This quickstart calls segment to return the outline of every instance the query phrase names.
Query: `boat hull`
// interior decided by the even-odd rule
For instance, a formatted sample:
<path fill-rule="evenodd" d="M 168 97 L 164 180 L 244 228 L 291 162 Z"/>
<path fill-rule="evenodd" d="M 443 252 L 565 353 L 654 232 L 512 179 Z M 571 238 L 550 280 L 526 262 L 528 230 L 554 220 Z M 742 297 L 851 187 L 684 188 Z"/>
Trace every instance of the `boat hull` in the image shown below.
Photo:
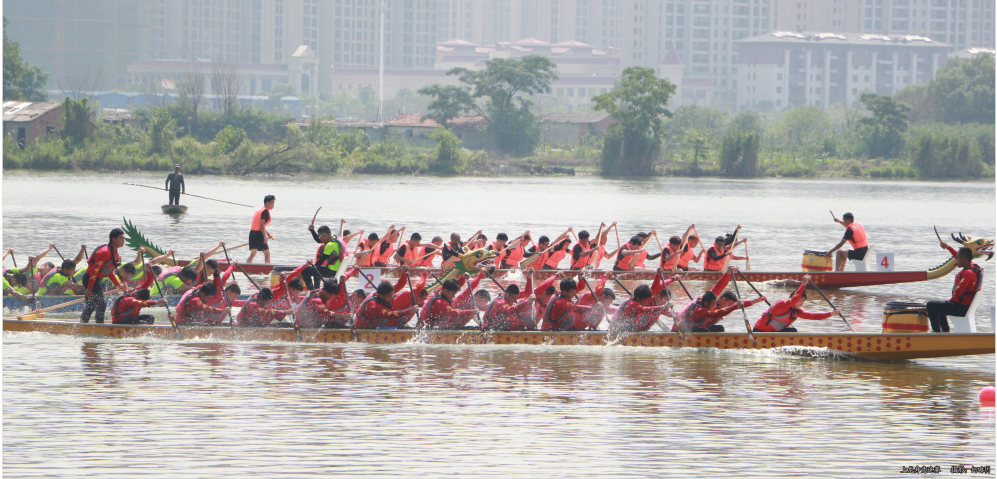
<path fill-rule="evenodd" d="M 313 343 L 428 344 L 468 345 L 493 344 L 503 345 L 596 346 L 617 346 L 762 350 L 791 347 L 824 349 L 876 360 L 899 360 L 984 354 L 995 354 L 995 335 L 991 333 L 958 334 L 806 333 L 755 333 L 756 343 L 752 343 L 745 333 L 687 333 L 684 341 L 677 333 L 653 332 L 619 334 L 603 331 L 581 332 L 548 332 L 532 331 L 510 332 L 389 330 L 358 330 L 355 339 L 349 329 L 302 329 L 303 342 Z M 3 331 L 44 332 L 53 334 L 101 336 L 113 338 L 149 337 L 173 339 L 174 333 L 170 325 L 127 325 L 80 323 L 64 321 L 22 321 L 14 319 L 3 319 Z M 181 327 L 185 340 L 196 339 L 215 342 L 238 341 L 272 341 L 295 342 L 295 331 L 290 328 L 232 328 L 224 327 Z"/>
<path fill-rule="evenodd" d="M 41 309 L 80 299 L 82 296 L 72 295 L 58 296 L 36 296 L 36 308 L 30 308 L 27 301 L 21 301 L 15 298 L 7 296 L 3 298 L 3 307 L 12 310 L 20 310 L 25 308 L 32 309 Z M 59 312 L 78 312 L 83 310 L 86 302 L 81 302 L 55 311 Z M 179 302 L 180 296 L 165 296 L 171 306 L 175 306 Z M 117 296 L 112 295 L 106 297 L 109 304 Z M 250 295 L 240 295 L 239 299 L 248 299 Z"/>
<path fill-rule="evenodd" d="M 784 281 L 800 283 L 804 281 L 803 276 L 809 274 L 817 287 L 834 289 L 927 281 L 927 271 L 867 272 L 801 272 L 759 271 L 742 271 L 750 282 Z M 666 278 L 678 276 L 684 281 L 701 281 L 714 282 L 720 278 L 720 272 L 695 271 L 691 272 L 664 273 Z M 293 268 L 297 265 L 246 263 L 239 263 L 248 274 L 267 275 L 276 267 Z M 634 272 L 616 272 L 618 278 L 627 281 L 652 281 L 658 273 L 651 271 L 636 271 Z M 534 273 L 534 282 L 540 282 L 557 272 L 550 270 L 541 270 Z M 421 274 L 422 271 L 428 271 L 438 276 L 442 275 L 442 270 L 438 268 L 410 268 L 411 275 Z M 382 276 L 396 274 L 398 268 L 381 268 Z M 497 279 L 502 280 L 502 276 L 507 273 L 520 270 L 500 270 L 493 274 Z M 600 274 L 606 271 L 586 271 L 585 275 Z M 225 270 L 228 266 L 227 262 L 219 262 L 220 267 Z"/>
<path fill-rule="evenodd" d="M 187 214 L 188 207 L 184 205 L 162 205 L 161 208 L 163 214 Z"/>

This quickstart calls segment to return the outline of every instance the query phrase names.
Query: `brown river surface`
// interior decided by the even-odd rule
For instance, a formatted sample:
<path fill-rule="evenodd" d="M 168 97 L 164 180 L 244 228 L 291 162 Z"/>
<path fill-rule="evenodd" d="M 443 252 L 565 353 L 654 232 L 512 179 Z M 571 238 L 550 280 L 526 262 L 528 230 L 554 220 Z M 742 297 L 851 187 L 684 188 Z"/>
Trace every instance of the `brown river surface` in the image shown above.
<path fill-rule="evenodd" d="M 995 466 L 995 410 L 980 405 L 976 395 L 995 380 L 994 355 L 887 362 L 862 361 L 820 351 L 740 351 L 619 347 L 360 345 L 95 339 L 31 333 L 3 333 L 3 474 L 8 477 L 313 477 L 333 475 L 379 477 L 443 476 L 488 477 L 899 477 L 903 466 L 938 465 L 945 476 L 952 465 Z M 655 228 L 662 237 L 681 234 L 690 222 L 708 239 L 742 225 L 754 270 L 797 271 L 804 249 L 828 250 L 844 233 L 827 212 L 853 212 L 880 252 L 894 252 L 897 270 L 925 270 L 946 260 L 931 229 L 994 238 L 997 221 L 993 181 L 968 183 L 842 180 L 605 179 L 587 176 L 556 178 L 418 178 L 397 176 L 232 178 L 187 176 L 188 193 L 258 206 L 265 194 L 275 194 L 273 263 L 298 262 L 314 254 L 315 245 L 305 228 L 320 205 L 319 224 L 382 232 L 393 223 L 428 238 L 456 231 L 466 237 L 481 228 L 492 240 L 497 232 L 557 235 L 569 226 L 594 232 L 601 222 L 619 221 L 622 239 Z M 107 241 L 107 232 L 127 217 L 155 243 L 187 259 L 223 240 L 230 245 L 245 243 L 252 209 L 184 196 L 189 214 L 176 218 L 159 213 L 167 193 L 122 185 L 129 182 L 160 186 L 166 174 L 3 173 L 2 247 L 15 249 L 19 264 L 54 240 L 66 256 L 84 242 L 92 250 Z M 829 295 L 861 331 L 879 331 L 884 303 L 895 300 L 922 301 L 949 297 L 953 275 L 935 281 L 829 291 Z M 994 261 L 979 260 L 987 275 L 977 316 L 978 331 L 991 331 L 991 306 L 995 304 Z M 841 320 L 799 323 L 800 331 L 843 331 Z M 765 283 L 759 287 L 772 301 L 789 295 L 789 287 Z M 743 331 L 743 318 L 735 313 L 723 321 L 728 331 Z M 694 296 L 712 285 L 688 283 Z M 806 309 L 825 311 L 827 306 L 811 300 Z M 753 323 L 765 304 L 747 310 Z"/>

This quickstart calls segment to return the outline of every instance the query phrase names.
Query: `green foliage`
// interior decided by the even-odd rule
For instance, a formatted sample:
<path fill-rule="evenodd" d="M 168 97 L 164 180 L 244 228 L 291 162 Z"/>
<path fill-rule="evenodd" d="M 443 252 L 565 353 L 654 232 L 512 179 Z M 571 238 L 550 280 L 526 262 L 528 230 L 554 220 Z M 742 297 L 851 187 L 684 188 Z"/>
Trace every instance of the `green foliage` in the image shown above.
<path fill-rule="evenodd" d="M 890 97 L 878 95 L 867 91 L 860 96 L 860 101 L 872 112 L 873 116 L 858 119 L 857 131 L 870 158 L 886 157 L 893 158 L 900 154 L 904 144 L 903 135 L 908 127 L 908 120 L 907 115 L 911 107 Z"/>
<path fill-rule="evenodd" d="M 288 83 L 279 82 L 274 84 L 273 84 L 268 96 L 268 106 L 271 112 L 280 112 L 281 104 L 281 99 L 284 97 L 297 95 L 297 89 L 292 85 Z"/>
<path fill-rule="evenodd" d="M 554 72 L 555 64 L 549 58 L 535 55 L 516 59 L 497 58 L 487 61 L 485 70 L 475 71 L 464 68 L 453 68 L 446 74 L 460 76 L 459 81 L 467 86 L 469 90 L 453 86 L 430 85 L 419 90 L 420 94 L 432 97 L 427 117 L 445 126 L 449 120 L 464 112 L 485 116 L 489 121 L 487 132 L 494 137 L 499 149 L 507 153 L 523 156 L 533 154 L 540 142 L 539 125 L 531 109 L 532 103 L 527 97 L 540 93 L 550 93 L 550 83 L 559 78 Z"/>
<path fill-rule="evenodd" d="M 721 171 L 725 176 L 742 177 L 755 177 L 758 159 L 759 135 L 753 131 L 742 131 L 731 127 L 724 136 L 721 148 Z"/>
<path fill-rule="evenodd" d="M 49 77 L 47 73 L 43 72 L 39 66 L 25 64 L 20 53 L 19 44 L 9 39 L 6 34 L 6 28 L 8 21 L 4 16 L 3 21 L 4 32 L 3 37 L 3 100 L 47 101 L 48 97 L 44 89 Z"/>
<path fill-rule="evenodd" d="M 438 174 L 445 175 L 453 175 L 457 173 L 460 167 L 461 160 L 459 147 L 461 140 L 454 134 L 443 126 L 439 126 L 430 134 L 427 137 L 436 141 L 437 145 L 431 154 L 430 170 Z"/>
<path fill-rule="evenodd" d="M 363 130 L 357 129 L 352 129 L 347 132 L 340 135 L 340 145 L 347 155 L 356 152 L 364 152 L 369 148 L 371 143 L 369 137 Z"/>
<path fill-rule="evenodd" d="M 677 88 L 666 80 L 658 79 L 653 69 L 640 67 L 627 67 L 612 91 L 593 97 L 594 110 L 607 112 L 617 120 L 619 126 L 614 125 L 614 137 L 604 143 L 602 170 L 602 175 L 623 176 L 650 175 L 654 174 L 653 161 L 658 157 L 663 136 L 662 117 L 671 117 L 671 113 L 665 107 L 671 94 Z"/>
<path fill-rule="evenodd" d="M 990 124 L 995 124 L 995 60 L 993 55 L 983 53 L 968 59 L 950 58 L 946 66 L 938 70 L 935 77 L 930 81 L 928 88 L 931 94 L 937 121 L 952 123 L 974 122 Z"/>
<path fill-rule="evenodd" d="M 157 154 L 173 158 L 173 142 L 176 138 L 176 120 L 171 116 L 172 110 L 169 106 L 155 110 L 149 125 L 149 153 L 155 155 Z"/>
<path fill-rule="evenodd" d="M 228 125 L 216 135 L 215 140 L 222 153 L 228 154 L 234 151 L 248 136 L 245 130 Z"/>
<path fill-rule="evenodd" d="M 814 106 L 800 106 L 785 113 L 780 123 L 776 125 L 771 133 L 774 137 L 770 140 L 785 153 L 806 159 L 812 159 L 817 157 L 824 151 L 826 139 L 834 133 L 833 124 L 829 116 L 825 112 Z"/>
<path fill-rule="evenodd" d="M 89 137 L 92 123 L 93 107 L 87 98 L 83 98 L 79 100 L 73 100 L 67 96 L 63 103 L 62 118 L 64 122 L 64 131 L 67 138 L 73 146 L 82 144 Z"/>
<path fill-rule="evenodd" d="M 939 125 L 935 128 L 923 128 L 918 130 L 909 141 L 907 153 L 911 166 L 915 167 L 923 178 L 959 178 L 984 176 L 986 169 L 981 153 L 981 142 L 979 138 L 956 127 L 944 127 Z M 993 132 L 991 127 L 990 140 L 992 145 Z M 991 155 L 990 161 L 994 161 Z"/>

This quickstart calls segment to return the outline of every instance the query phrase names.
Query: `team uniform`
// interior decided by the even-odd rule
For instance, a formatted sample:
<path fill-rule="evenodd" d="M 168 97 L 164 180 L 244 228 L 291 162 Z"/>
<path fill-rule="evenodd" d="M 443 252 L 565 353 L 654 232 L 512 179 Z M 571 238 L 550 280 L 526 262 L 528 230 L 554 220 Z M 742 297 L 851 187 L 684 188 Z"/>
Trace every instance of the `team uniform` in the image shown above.
<path fill-rule="evenodd" d="M 962 270 L 955 276 L 952 297 L 946 301 L 928 301 L 927 306 L 927 312 L 933 332 L 949 332 L 948 315 L 959 316 L 965 316 L 975 296 L 981 289 L 983 282 L 983 271 L 977 263 L 972 262 L 970 267 Z M 946 246 L 954 258 L 958 253 L 952 246 Z"/>

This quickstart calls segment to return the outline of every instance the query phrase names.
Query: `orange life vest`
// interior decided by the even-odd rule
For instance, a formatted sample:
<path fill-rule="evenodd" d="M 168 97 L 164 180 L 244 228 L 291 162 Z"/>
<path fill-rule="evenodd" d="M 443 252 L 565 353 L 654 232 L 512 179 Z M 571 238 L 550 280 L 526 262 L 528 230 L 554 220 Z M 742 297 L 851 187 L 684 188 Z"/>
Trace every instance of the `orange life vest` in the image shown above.
<path fill-rule="evenodd" d="M 684 254 L 680 254 L 668 259 L 668 255 L 669 256 L 676 253 L 673 251 L 671 246 L 666 246 L 662 253 L 661 260 L 661 268 L 668 270 L 671 270 Z"/>
<path fill-rule="evenodd" d="M 572 259 L 570 265 L 570 269 L 575 270 L 579 270 L 585 268 L 588 264 L 592 257 L 592 255 L 584 256 L 580 256 L 576 261 L 572 253 Z M 581 245 L 582 253 L 588 252 L 592 249 L 590 243 L 587 247 L 578 242 L 578 245 Z"/>
<path fill-rule="evenodd" d="M 716 245 L 717 244 L 713 244 L 707 251 L 704 260 L 704 270 L 709 271 L 719 271 L 723 268 L 725 257 L 723 257 L 719 260 L 713 260 L 710 255 L 711 250 L 715 252 L 715 255 L 719 255 L 723 252 L 717 252 Z"/>
<path fill-rule="evenodd" d="M 264 211 L 268 211 L 265 205 L 255 212 L 252 219 L 251 230 L 254 231 L 262 231 L 262 228 L 269 225 L 272 219 L 272 215 L 268 215 L 270 216 L 265 223 L 262 223 L 262 215 Z"/>
<path fill-rule="evenodd" d="M 614 264 L 614 269 L 617 269 L 626 271 L 630 271 L 630 262 L 633 255 L 623 256 L 623 253 L 630 250 L 620 250 L 617 254 L 617 258 Z"/>
<path fill-rule="evenodd" d="M 869 244 L 865 230 L 860 224 L 853 222 L 846 228 L 852 230 L 852 239 L 848 240 L 853 249 L 868 247 Z"/>

